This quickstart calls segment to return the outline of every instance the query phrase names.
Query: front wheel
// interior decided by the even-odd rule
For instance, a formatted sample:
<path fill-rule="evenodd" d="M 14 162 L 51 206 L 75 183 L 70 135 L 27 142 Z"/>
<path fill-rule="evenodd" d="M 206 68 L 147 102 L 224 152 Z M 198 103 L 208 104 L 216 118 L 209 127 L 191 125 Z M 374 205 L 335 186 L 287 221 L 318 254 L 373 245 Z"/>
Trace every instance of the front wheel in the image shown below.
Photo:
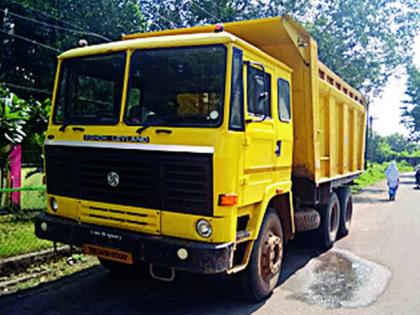
<path fill-rule="evenodd" d="M 242 275 L 245 281 L 244 288 L 249 298 L 255 301 L 261 301 L 268 297 L 276 286 L 280 275 L 281 266 L 283 255 L 283 234 L 281 222 L 279 217 L 274 209 L 269 208 L 266 214 L 260 230 L 259 236 L 254 245 L 250 259 L 249 265 Z"/>

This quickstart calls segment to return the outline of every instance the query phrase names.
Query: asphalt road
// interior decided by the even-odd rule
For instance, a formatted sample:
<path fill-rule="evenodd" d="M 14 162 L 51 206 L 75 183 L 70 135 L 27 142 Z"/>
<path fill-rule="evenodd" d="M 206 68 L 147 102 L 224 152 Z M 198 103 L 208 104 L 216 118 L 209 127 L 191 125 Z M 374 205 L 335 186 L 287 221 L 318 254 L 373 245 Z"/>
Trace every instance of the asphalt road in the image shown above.
<path fill-rule="evenodd" d="M 177 313 L 202 314 L 248 314 L 252 313 L 273 314 L 420 314 L 420 190 L 414 190 L 414 175 L 402 175 L 396 202 L 387 201 L 385 182 L 372 187 L 356 197 L 352 228 L 349 236 L 338 241 L 332 250 L 321 254 L 313 249 L 306 238 L 296 240 L 288 246 L 279 285 L 271 298 L 262 303 L 252 304 L 243 300 L 232 279 L 223 277 L 207 277 L 179 274 L 173 283 L 144 281 L 139 277 L 116 278 L 101 267 L 95 267 L 56 281 L 0 298 L 0 314 L 173 314 Z"/>

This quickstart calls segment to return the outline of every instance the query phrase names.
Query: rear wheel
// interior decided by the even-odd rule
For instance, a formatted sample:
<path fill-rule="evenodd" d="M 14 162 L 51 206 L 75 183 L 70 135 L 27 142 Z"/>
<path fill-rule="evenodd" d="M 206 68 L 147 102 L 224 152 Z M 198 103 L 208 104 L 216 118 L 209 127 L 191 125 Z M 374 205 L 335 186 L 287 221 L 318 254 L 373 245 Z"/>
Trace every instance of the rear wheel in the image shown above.
<path fill-rule="evenodd" d="M 270 207 L 266 214 L 260 230 L 259 236 L 254 245 L 250 259 L 249 265 L 242 275 L 244 282 L 244 288 L 249 298 L 255 301 L 261 301 L 268 297 L 276 286 L 279 278 L 283 254 L 283 233 L 280 219 L 275 210 Z"/>
<path fill-rule="evenodd" d="M 327 249 L 331 248 L 336 239 L 339 228 L 340 216 L 340 203 L 336 193 L 332 192 L 329 197 L 328 203 L 319 210 L 320 211 L 321 223 L 317 231 L 319 239 L 319 244 L 322 249 Z"/>
<path fill-rule="evenodd" d="M 340 217 L 339 232 L 338 232 L 340 236 L 346 236 L 349 232 L 351 224 L 353 210 L 353 206 L 352 195 L 350 187 L 341 187 L 337 192 L 340 204 L 340 211 L 341 209 Z"/>

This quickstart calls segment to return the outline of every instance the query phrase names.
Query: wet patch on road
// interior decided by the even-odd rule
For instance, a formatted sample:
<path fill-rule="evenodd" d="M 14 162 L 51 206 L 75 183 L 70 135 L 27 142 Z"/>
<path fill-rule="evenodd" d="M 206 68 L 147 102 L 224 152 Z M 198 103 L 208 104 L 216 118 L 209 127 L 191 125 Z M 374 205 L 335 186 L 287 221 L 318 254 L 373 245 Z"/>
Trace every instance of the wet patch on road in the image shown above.
<path fill-rule="evenodd" d="M 391 271 L 385 267 L 374 262 L 359 257 L 346 250 L 333 249 L 318 257 L 311 260 L 306 267 L 300 270 L 284 284 L 284 288 L 292 292 L 287 298 L 301 301 L 310 304 L 318 304 L 328 308 L 335 308 L 344 307 L 349 308 L 364 307 L 373 303 L 385 290 L 391 277 Z"/>

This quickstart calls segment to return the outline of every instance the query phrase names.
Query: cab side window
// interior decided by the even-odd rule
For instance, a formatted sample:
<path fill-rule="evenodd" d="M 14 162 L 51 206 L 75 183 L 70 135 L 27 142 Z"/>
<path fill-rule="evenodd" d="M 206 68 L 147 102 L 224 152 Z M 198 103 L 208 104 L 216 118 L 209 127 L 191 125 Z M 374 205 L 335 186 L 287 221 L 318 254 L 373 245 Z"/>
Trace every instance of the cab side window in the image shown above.
<path fill-rule="evenodd" d="M 229 130 L 244 131 L 244 111 L 243 102 L 244 104 L 243 95 L 243 54 L 242 50 L 234 47 L 233 50 L 232 66 L 231 89 L 230 112 Z"/>
<path fill-rule="evenodd" d="M 253 67 L 249 65 L 247 69 L 247 89 L 248 109 L 248 113 L 259 116 L 271 117 L 271 75 Z"/>
<path fill-rule="evenodd" d="M 290 98 L 290 89 L 289 82 L 282 79 L 278 79 L 278 105 L 279 119 L 284 122 L 289 122 L 291 119 Z"/>

